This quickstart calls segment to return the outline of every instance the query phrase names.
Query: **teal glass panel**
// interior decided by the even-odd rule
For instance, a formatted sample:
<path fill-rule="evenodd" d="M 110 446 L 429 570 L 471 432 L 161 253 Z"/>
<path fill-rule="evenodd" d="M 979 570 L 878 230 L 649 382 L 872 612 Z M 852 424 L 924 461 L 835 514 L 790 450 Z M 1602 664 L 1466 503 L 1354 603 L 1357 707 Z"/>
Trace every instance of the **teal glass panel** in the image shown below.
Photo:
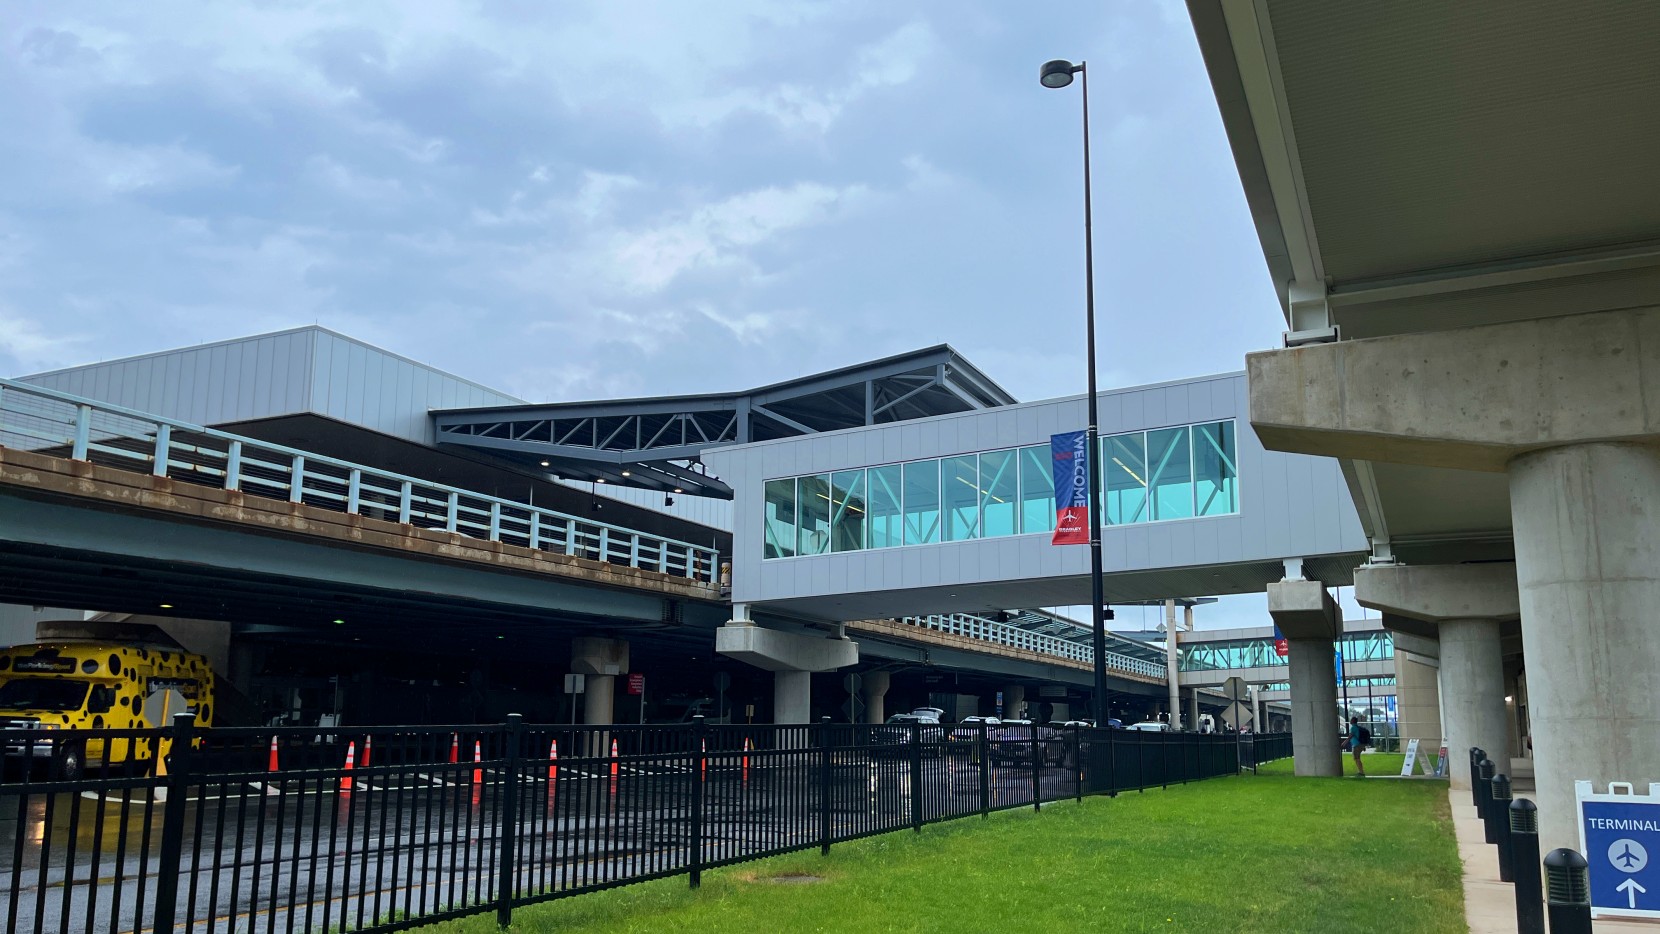
<path fill-rule="evenodd" d="M 830 479 L 828 473 L 798 477 L 799 524 L 798 531 L 798 555 L 815 555 L 828 553 L 830 544 Z"/>
<path fill-rule="evenodd" d="M 940 539 L 940 463 L 936 459 L 903 464 L 904 543 L 908 545 L 937 543 Z"/>
<path fill-rule="evenodd" d="M 867 469 L 867 501 L 869 505 L 868 532 L 868 545 L 872 548 L 894 547 L 903 544 L 903 521 L 901 509 L 902 470 L 900 465 L 888 465 Z"/>
<path fill-rule="evenodd" d="M 1111 436 L 1103 439 L 1104 456 L 1102 460 L 1104 467 L 1103 495 L 1105 500 L 1105 523 L 1112 525 L 1125 525 L 1148 521 L 1146 446 L 1146 435 L 1142 431 Z"/>
<path fill-rule="evenodd" d="M 1188 427 L 1147 431 L 1148 484 L 1152 519 L 1161 520 L 1192 517 L 1194 507 L 1190 434 Z"/>
<path fill-rule="evenodd" d="M 865 547 L 865 529 L 867 514 L 865 490 L 865 470 L 852 470 L 832 473 L 831 551 L 838 552 L 859 550 Z"/>
<path fill-rule="evenodd" d="M 1044 444 L 1019 449 L 1019 502 L 1020 534 L 1053 532 L 1056 517 L 1055 496 L 1053 486 L 1052 457 L 1050 445 Z"/>
<path fill-rule="evenodd" d="M 1234 423 L 1229 421 L 1194 426 L 1192 435 L 1197 515 L 1206 516 L 1233 514 L 1239 512 L 1237 454 Z"/>
<path fill-rule="evenodd" d="M 764 537 L 763 558 L 791 557 L 796 554 L 796 483 L 794 479 L 767 481 L 764 485 Z"/>
<path fill-rule="evenodd" d="M 979 467 L 982 498 L 982 516 L 981 533 L 983 537 L 1005 536 L 1015 534 L 1018 491 L 1017 451 L 1008 450 L 980 454 Z"/>
<path fill-rule="evenodd" d="M 979 519 L 980 505 L 980 494 L 976 455 L 971 454 L 946 458 L 941 461 L 941 497 L 944 522 L 943 541 L 964 541 L 980 537 Z"/>

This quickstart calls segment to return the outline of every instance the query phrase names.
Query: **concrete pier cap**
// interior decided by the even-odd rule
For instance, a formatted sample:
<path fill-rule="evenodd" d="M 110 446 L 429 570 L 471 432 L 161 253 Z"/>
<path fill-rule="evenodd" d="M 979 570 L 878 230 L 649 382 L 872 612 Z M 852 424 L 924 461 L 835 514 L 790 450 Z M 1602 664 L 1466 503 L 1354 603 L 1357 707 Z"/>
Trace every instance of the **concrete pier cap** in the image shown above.
<path fill-rule="evenodd" d="M 716 630 L 716 652 L 768 671 L 820 672 L 835 670 L 858 663 L 858 644 L 851 640 L 780 631 L 742 621 L 734 621 Z"/>
<path fill-rule="evenodd" d="M 1286 580 L 1267 584 L 1267 592 L 1270 615 L 1286 639 L 1335 639 L 1341 634 L 1341 615 L 1335 602 L 1322 582 L 1315 580 Z"/>

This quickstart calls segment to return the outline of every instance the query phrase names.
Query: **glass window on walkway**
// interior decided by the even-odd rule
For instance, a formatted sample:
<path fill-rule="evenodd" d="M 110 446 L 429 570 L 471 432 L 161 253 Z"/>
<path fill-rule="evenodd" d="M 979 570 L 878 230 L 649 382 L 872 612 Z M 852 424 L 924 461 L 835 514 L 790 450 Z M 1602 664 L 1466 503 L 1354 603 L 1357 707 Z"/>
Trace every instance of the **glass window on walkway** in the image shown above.
<path fill-rule="evenodd" d="M 977 456 L 973 454 L 946 458 L 941 461 L 941 473 L 943 514 L 945 523 L 943 541 L 963 541 L 980 537 L 979 513 L 980 497 Z"/>
<path fill-rule="evenodd" d="M 1193 513 L 1193 493 L 1191 451 L 1188 427 L 1151 431 L 1147 432 L 1147 458 L 1149 466 L 1148 478 L 1152 505 L 1152 520 L 1162 520 L 1191 517 Z"/>
<path fill-rule="evenodd" d="M 1237 453 L 1232 421 L 1194 426 L 1192 439 L 1195 480 L 1196 514 L 1202 516 L 1233 514 L 1238 511 L 1237 470 Z"/>
<path fill-rule="evenodd" d="M 1016 533 L 1016 502 L 1018 495 L 1018 461 L 1014 449 L 980 454 L 979 466 L 982 501 L 981 536 L 986 537 L 1008 536 Z"/>
<path fill-rule="evenodd" d="M 832 473 L 831 549 L 836 552 L 859 550 L 865 547 L 866 502 L 865 491 L 865 470 L 852 470 Z"/>
<path fill-rule="evenodd" d="M 767 481 L 764 557 L 774 558 L 1053 532 L 1056 514 L 1050 445 L 1043 444 Z M 1108 435 L 1101 439 L 1099 459 L 1103 523 L 1114 526 L 1239 514 L 1240 500 L 1236 425 L 1232 420 Z M 1358 657 L 1370 658 L 1387 648 L 1357 646 Z"/>
<path fill-rule="evenodd" d="M 940 527 L 940 464 L 936 459 L 904 464 L 903 504 L 905 521 L 904 543 L 908 545 L 938 543 Z"/>
<path fill-rule="evenodd" d="M 798 554 L 805 555 L 826 554 L 830 549 L 830 482 L 828 473 L 802 477 L 798 479 L 799 539 Z"/>
<path fill-rule="evenodd" d="M 1020 534 L 1053 532 L 1056 516 L 1050 444 L 1020 448 L 1019 486 L 1020 490 Z"/>
<path fill-rule="evenodd" d="M 1147 475 L 1144 432 L 1108 436 L 1103 440 L 1104 456 L 1102 460 L 1104 468 L 1103 492 L 1105 501 L 1104 520 L 1109 525 L 1125 525 L 1147 520 Z"/>
<path fill-rule="evenodd" d="M 796 484 L 794 479 L 766 481 L 764 488 L 765 533 L 763 554 L 765 558 L 789 557 L 796 554 Z"/>
<path fill-rule="evenodd" d="M 869 509 L 868 546 L 872 548 L 894 547 L 903 544 L 903 521 L 901 509 L 902 469 L 899 464 L 868 468 L 867 475 Z"/>

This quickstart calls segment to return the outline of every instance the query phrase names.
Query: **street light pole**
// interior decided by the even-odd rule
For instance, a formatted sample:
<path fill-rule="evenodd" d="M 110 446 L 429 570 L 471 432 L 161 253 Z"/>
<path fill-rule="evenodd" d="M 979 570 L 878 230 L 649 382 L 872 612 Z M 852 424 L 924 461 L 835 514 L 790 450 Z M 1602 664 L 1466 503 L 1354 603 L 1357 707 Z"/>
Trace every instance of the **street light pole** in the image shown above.
<path fill-rule="evenodd" d="M 1104 727 L 1108 719 L 1107 703 L 1105 629 L 1110 613 L 1104 605 L 1102 538 L 1101 483 L 1104 465 L 1099 439 L 1096 360 L 1089 118 L 1086 63 L 1073 64 L 1063 59 L 1044 63 L 1040 71 L 1040 81 L 1045 87 L 1058 88 L 1069 86 L 1073 74 L 1079 75 L 1082 95 L 1084 219 L 1086 255 L 1086 277 L 1087 439 L 1090 465 L 1087 503 L 1090 521 L 1092 635 L 1094 688 L 1092 711 L 1096 726 Z"/>

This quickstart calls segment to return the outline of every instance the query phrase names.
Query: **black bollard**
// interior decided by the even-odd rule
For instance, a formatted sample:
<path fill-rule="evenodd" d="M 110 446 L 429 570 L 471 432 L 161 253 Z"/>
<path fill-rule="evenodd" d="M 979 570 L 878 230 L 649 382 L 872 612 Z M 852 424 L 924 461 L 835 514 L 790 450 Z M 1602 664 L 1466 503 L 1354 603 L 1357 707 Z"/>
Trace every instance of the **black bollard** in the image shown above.
<path fill-rule="evenodd" d="M 1514 886 L 1518 934 L 1546 934 L 1540 861 L 1537 813 L 1537 805 L 1525 798 L 1519 798 L 1512 801 L 1509 807 L 1509 820 L 1511 861 L 1515 875 Z"/>
<path fill-rule="evenodd" d="M 1514 882 L 1510 842 L 1509 811 L 1512 795 L 1510 779 L 1501 773 L 1492 778 L 1490 787 L 1492 799 L 1490 804 L 1487 825 L 1497 847 L 1500 882 Z"/>
<path fill-rule="evenodd" d="M 1479 773 L 1479 762 L 1486 757 L 1484 752 L 1478 747 L 1471 747 L 1469 759 L 1469 779 L 1471 787 L 1472 805 L 1480 808 L 1481 803 L 1477 794 L 1477 777 Z"/>
<path fill-rule="evenodd" d="M 1583 856 L 1571 848 L 1558 848 L 1547 854 L 1543 861 L 1547 880 L 1547 908 L 1550 934 L 1593 934 L 1587 863 Z"/>
<path fill-rule="evenodd" d="M 1495 829 L 1490 817 L 1492 806 L 1491 784 L 1496 768 L 1490 759 L 1483 758 L 1479 764 L 1478 773 L 1474 782 L 1477 790 L 1477 812 L 1484 824 L 1484 841 L 1489 844 L 1496 843 Z"/>

